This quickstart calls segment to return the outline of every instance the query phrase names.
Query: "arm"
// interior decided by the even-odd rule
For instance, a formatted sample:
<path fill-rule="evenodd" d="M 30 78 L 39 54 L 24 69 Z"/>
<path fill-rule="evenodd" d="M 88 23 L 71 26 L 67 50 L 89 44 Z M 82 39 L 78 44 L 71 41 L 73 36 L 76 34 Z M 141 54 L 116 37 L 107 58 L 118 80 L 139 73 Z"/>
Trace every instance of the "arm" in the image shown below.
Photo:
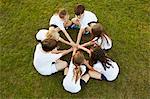
<path fill-rule="evenodd" d="M 70 49 L 62 51 L 62 55 L 65 55 L 71 52 L 72 50 L 73 52 L 73 48 L 70 48 Z"/>
<path fill-rule="evenodd" d="M 77 48 L 74 48 L 72 55 L 73 56 L 74 56 L 77 50 Z"/>
<path fill-rule="evenodd" d="M 95 71 L 92 66 L 90 66 L 87 60 L 84 60 L 84 63 L 90 70 Z"/>
<path fill-rule="evenodd" d="M 60 37 L 59 40 L 61 42 L 71 46 L 77 46 L 73 43 L 71 43 L 67 41 Z"/>
<path fill-rule="evenodd" d="M 80 45 L 79 44 L 78 48 L 83 50 L 86 51 L 91 57 L 91 51 L 88 49 Z"/>
<path fill-rule="evenodd" d="M 65 35 L 70 42 L 74 42 L 73 41 L 65 29 L 63 30 L 62 30 Z"/>
<path fill-rule="evenodd" d="M 79 44 L 84 30 L 84 28 L 81 28 L 79 31 L 76 44 Z"/>
<path fill-rule="evenodd" d="M 82 46 L 84 47 L 89 46 L 94 44 L 94 42 L 90 41 L 88 42 L 87 42 L 81 45 Z"/>

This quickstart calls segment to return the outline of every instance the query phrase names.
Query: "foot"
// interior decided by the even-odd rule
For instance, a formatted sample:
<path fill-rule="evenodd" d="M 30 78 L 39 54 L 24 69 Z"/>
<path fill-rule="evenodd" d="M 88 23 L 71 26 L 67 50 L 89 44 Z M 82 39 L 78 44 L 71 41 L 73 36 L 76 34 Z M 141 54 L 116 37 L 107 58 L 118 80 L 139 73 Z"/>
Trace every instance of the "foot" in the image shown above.
<path fill-rule="evenodd" d="M 80 29 L 79 25 L 73 24 L 69 27 L 72 29 Z"/>

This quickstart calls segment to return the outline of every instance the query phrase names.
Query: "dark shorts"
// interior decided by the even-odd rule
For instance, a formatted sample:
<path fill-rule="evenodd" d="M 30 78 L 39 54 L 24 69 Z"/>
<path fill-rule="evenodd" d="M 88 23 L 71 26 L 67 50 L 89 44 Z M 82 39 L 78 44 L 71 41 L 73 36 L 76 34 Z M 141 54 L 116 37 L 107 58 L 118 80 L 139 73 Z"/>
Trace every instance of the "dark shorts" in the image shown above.
<path fill-rule="evenodd" d="M 57 28 L 59 26 L 52 24 L 49 26 L 52 27 Z"/>
<path fill-rule="evenodd" d="M 108 81 L 106 77 L 102 74 L 101 75 L 101 79 L 107 81 Z"/>
<path fill-rule="evenodd" d="M 80 84 L 82 89 L 85 85 L 86 83 L 84 80 L 80 79 Z"/>

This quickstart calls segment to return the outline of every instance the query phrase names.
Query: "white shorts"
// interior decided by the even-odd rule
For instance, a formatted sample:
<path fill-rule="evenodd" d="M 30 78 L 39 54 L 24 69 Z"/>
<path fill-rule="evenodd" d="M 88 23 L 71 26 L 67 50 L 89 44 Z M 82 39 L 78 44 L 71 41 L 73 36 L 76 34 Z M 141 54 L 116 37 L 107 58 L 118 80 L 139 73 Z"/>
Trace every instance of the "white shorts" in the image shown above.
<path fill-rule="evenodd" d="M 56 64 L 54 64 L 56 63 L 52 64 L 50 70 L 51 70 L 51 74 L 58 72 L 58 70 L 56 68 Z"/>

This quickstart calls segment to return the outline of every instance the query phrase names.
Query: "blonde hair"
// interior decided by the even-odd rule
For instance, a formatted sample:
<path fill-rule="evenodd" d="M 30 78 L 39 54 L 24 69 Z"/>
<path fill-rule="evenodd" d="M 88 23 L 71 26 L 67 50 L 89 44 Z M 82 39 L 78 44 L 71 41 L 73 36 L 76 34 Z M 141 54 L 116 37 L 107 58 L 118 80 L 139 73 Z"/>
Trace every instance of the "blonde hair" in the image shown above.
<path fill-rule="evenodd" d="M 80 66 L 84 61 L 85 58 L 84 57 L 83 53 L 79 51 L 76 51 L 81 53 L 79 54 L 76 53 L 73 57 L 73 64 L 76 65 Z"/>
<path fill-rule="evenodd" d="M 73 72 L 74 72 L 75 84 L 77 82 L 80 77 L 82 73 L 81 67 L 80 66 L 76 66 L 76 68 L 74 68 Z M 76 76 L 75 77 L 75 75 L 76 75 Z"/>
<path fill-rule="evenodd" d="M 62 9 L 59 9 L 58 14 L 60 18 L 65 18 L 65 17 L 68 13 L 67 12 L 64 8 L 60 8 Z"/>
<path fill-rule="evenodd" d="M 47 36 L 47 38 L 51 39 L 55 39 L 57 42 L 59 40 L 59 36 L 60 37 L 58 32 L 52 27 L 50 27 L 48 32 L 46 36 Z"/>

